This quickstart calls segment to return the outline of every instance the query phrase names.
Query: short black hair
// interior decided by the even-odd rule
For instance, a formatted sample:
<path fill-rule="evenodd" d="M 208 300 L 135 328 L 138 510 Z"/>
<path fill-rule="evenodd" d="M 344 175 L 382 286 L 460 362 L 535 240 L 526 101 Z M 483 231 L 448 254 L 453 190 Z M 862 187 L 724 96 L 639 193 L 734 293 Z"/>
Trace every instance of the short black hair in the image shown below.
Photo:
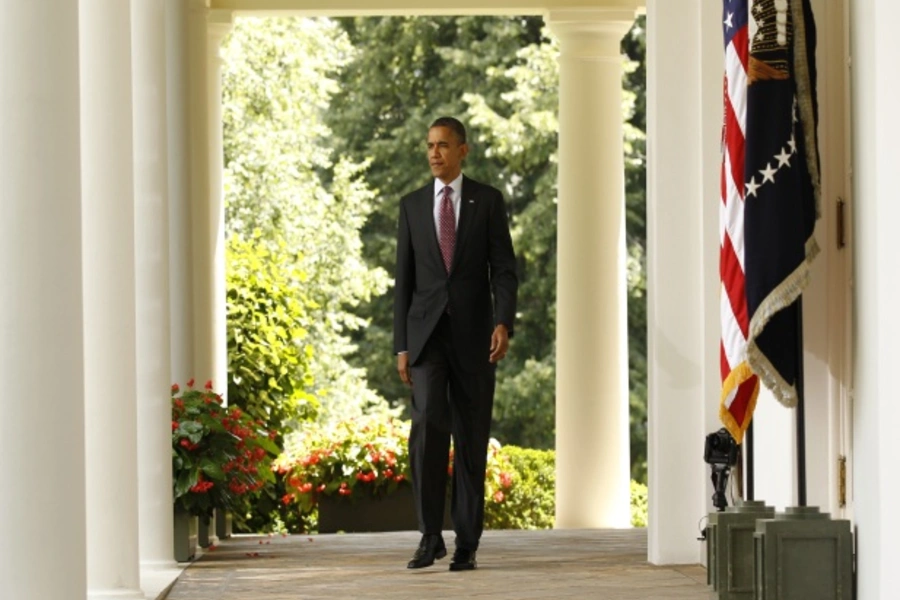
<path fill-rule="evenodd" d="M 438 118 L 431 124 L 430 128 L 439 127 L 444 127 L 448 128 L 455 133 L 460 144 L 467 144 L 467 136 L 465 127 L 461 121 L 453 117 L 444 116 Z"/>

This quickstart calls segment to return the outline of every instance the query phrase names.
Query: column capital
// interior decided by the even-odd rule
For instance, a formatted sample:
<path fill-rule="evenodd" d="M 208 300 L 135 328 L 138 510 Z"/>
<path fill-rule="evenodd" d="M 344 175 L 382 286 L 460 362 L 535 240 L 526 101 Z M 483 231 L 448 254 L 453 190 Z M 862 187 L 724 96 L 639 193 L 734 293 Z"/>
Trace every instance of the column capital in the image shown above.
<path fill-rule="evenodd" d="M 633 25 L 637 12 L 635 8 L 624 7 L 606 8 L 564 8 L 548 10 L 543 19 L 553 33 L 559 39 L 562 54 L 585 59 L 619 57 L 619 45 L 623 37 Z"/>
<path fill-rule="evenodd" d="M 225 36 L 233 29 L 234 23 L 234 11 L 222 9 L 211 9 L 207 11 L 207 29 L 210 39 L 220 43 Z"/>

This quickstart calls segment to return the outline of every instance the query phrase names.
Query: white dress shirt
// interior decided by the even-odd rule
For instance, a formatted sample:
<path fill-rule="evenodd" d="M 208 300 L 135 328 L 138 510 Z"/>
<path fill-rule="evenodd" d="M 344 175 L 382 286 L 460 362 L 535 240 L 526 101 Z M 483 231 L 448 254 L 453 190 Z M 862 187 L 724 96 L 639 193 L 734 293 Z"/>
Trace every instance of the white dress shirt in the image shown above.
<path fill-rule="evenodd" d="M 434 183 L 434 196 L 433 211 L 435 230 L 440 240 L 440 213 L 443 196 L 443 191 L 446 186 L 440 179 L 435 178 Z M 462 173 L 448 185 L 452 188 L 451 199 L 455 215 L 455 222 L 458 227 L 461 201 Z"/>

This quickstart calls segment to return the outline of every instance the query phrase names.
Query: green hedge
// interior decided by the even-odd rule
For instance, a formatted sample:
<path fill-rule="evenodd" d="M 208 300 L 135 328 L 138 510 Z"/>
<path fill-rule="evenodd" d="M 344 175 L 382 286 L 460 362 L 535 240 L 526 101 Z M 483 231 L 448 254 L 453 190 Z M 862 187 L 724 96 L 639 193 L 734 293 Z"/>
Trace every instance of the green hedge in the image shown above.
<path fill-rule="evenodd" d="M 485 527 L 489 529 L 544 529 L 554 527 L 555 505 L 555 451 L 527 449 L 512 446 L 502 446 L 496 459 L 508 472 L 511 478 L 511 484 L 503 490 L 502 496 L 496 496 L 496 490 L 491 486 L 490 469 L 486 494 Z M 647 486 L 631 481 L 631 525 L 637 527 L 647 527 Z"/>

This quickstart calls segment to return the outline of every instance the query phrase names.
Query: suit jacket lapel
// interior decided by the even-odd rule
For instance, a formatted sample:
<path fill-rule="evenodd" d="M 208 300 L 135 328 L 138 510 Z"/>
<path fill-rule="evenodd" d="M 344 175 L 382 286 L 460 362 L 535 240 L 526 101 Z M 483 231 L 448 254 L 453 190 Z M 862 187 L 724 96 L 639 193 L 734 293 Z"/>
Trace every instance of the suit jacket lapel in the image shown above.
<path fill-rule="evenodd" d="M 432 257 L 436 261 L 443 267 L 443 260 L 440 249 L 440 245 L 434 221 L 434 186 L 433 181 L 422 189 L 420 200 L 420 218 L 423 225 L 430 233 L 430 237 L 433 243 L 430 244 Z"/>
<path fill-rule="evenodd" d="M 474 186 L 471 180 L 464 176 L 461 189 L 460 206 L 460 214 L 454 251 L 454 256 L 451 267 L 451 272 L 457 265 L 466 240 L 466 236 L 471 227 L 471 222 L 474 216 L 475 208 Z"/>

